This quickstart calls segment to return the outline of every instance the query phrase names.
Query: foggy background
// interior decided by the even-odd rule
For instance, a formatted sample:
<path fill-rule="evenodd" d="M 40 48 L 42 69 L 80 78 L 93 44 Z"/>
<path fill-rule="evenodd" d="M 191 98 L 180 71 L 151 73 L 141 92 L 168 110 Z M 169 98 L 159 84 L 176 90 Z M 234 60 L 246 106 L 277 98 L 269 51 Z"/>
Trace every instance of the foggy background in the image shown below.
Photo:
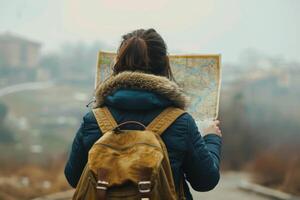
<path fill-rule="evenodd" d="M 231 172 L 234 178 L 240 180 L 240 174 L 247 174 L 252 182 L 297 195 L 300 195 L 300 133 L 300 109 L 299 105 L 300 89 L 300 43 L 299 39 L 300 31 L 300 2 L 296 0 L 240 0 L 182 1 L 160 0 L 151 1 L 133 0 L 124 1 L 110 0 L 92 0 L 88 1 L 68 0 L 0 0 L 0 199 L 26 199 L 70 189 L 63 175 L 63 170 L 73 138 L 83 116 L 90 109 L 85 106 L 93 96 L 97 54 L 99 50 L 116 51 L 123 34 L 138 28 L 154 28 L 161 34 L 168 46 L 169 53 L 179 53 L 222 54 L 222 82 L 220 102 L 220 118 L 223 135 L 222 168 L 224 174 Z M 221 182 L 220 188 L 225 187 L 227 182 Z"/>

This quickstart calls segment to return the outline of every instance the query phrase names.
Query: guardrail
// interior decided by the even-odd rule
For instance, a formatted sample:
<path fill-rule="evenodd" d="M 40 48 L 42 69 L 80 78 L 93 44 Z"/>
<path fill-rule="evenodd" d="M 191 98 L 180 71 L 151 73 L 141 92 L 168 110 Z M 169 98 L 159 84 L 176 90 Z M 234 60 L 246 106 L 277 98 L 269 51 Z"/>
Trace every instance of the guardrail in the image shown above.
<path fill-rule="evenodd" d="M 249 181 L 242 181 L 239 185 L 238 187 L 243 190 L 250 192 L 253 192 L 267 197 L 271 199 L 278 200 L 299 200 L 300 198 L 298 197 L 296 197 L 287 193 L 283 192 L 273 189 L 256 184 L 248 182 Z"/>

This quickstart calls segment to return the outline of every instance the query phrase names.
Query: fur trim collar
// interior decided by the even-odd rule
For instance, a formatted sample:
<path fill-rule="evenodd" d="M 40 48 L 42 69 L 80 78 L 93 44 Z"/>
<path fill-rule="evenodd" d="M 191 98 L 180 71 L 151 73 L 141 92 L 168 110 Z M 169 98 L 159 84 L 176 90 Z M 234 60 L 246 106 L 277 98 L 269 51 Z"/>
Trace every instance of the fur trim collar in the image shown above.
<path fill-rule="evenodd" d="M 171 81 L 165 77 L 139 72 L 123 72 L 113 76 L 112 76 L 97 86 L 95 93 L 95 100 L 94 108 L 103 106 L 104 102 L 104 99 L 112 93 L 121 88 L 134 89 L 141 89 L 153 92 L 158 94 L 168 99 L 173 102 L 176 107 L 183 109 L 187 107 L 188 98 L 184 95 L 183 91 L 175 82 Z"/>

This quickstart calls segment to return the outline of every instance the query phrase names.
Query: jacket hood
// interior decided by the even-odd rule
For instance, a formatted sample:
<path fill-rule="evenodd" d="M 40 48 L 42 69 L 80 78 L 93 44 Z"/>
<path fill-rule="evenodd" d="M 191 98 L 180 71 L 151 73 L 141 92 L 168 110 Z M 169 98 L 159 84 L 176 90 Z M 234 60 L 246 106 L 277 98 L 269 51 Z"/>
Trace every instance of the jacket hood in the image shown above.
<path fill-rule="evenodd" d="M 188 103 L 188 99 L 183 92 L 183 90 L 174 82 L 166 78 L 166 77 L 143 73 L 141 72 L 130 72 L 122 72 L 116 75 L 110 77 L 106 80 L 98 85 L 95 91 L 95 99 L 94 108 L 103 106 L 106 104 L 117 107 L 121 108 L 125 108 L 146 109 L 150 109 L 154 107 L 165 107 L 171 105 L 182 109 L 186 108 Z"/>

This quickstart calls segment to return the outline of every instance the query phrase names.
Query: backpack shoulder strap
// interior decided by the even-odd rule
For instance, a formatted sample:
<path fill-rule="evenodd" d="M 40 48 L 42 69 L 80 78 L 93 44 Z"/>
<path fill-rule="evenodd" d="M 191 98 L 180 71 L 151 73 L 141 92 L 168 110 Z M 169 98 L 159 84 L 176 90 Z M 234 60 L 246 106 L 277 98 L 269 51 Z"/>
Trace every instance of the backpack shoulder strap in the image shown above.
<path fill-rule="evenodd" d="M 115 120 L 110 112 L 107 107 L 99 107 L 101 108 L 96 108 L 92 110 L 97 121 L 97 123 L 99 127 L 101 130 L 102 134 L 104 134 L 109 131 L 113 129 L 117 126 L 117 124 Z"/>
<path fill-rule="evenodd" d="M 160 135 L 173 123 L 176 119 L 184 113 L 185 113 L 185 111 L 181 109 L 173 107 L 168 107 L 159 114 L 147 127 L 147 130 L 150 130 Z"/>

